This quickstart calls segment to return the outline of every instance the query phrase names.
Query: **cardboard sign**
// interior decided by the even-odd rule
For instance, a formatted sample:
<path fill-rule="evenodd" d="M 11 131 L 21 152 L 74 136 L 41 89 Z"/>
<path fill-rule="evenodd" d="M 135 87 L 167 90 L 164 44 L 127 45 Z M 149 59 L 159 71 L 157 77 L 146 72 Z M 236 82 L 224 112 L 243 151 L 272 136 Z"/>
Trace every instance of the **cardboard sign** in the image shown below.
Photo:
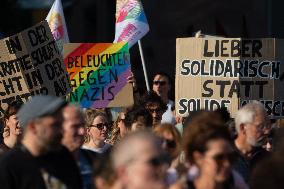
<path fill-rule="evenodd" d="M 212 110 L 221 107 L 227 107 L 233 117 L 237 109 L 252 100 L 257 100 L 263 103 L 269 116 L 276 118 L 284 117 L 284 59 L 283 49 L 284 47 L 284 40 L 278 39 L 256 39 L 224 38 L 186 38 L 182 39 L 177 39 L 176 50 L 177 50 L 176 61 L 176 107 L 178 115 L 185 115 L 190 112 L 201 109 Z"/>
<path fill-rule="evenodd" d="M 71 89 L 67 72 L 61 55 L 54 40 L 46 20 L 13 36 L 4 39 L 0 41 L 0 110 L 0 117 L 2 117 L 5 109 L 8 105 L 8 103 L 16 99 L 26 102 L 31 96 L 39 94 L 62 96 L 67 95 Z"/>
<path fill-rule="evenodd" d="M 69 74 L 72 87 L 72 91 L 69 97 L 69 102 L 80 103 L 81 107 L 86 108 L 124 107 L 129 106 L 134 104 L 133 97 L 132 85 L 127 82 L 127 77 L 129 77 L 131 73 L 129 52 L 127 43 L 123 42 L 124 43 L 70 43 L 64 45 L 64 61 Z"/>

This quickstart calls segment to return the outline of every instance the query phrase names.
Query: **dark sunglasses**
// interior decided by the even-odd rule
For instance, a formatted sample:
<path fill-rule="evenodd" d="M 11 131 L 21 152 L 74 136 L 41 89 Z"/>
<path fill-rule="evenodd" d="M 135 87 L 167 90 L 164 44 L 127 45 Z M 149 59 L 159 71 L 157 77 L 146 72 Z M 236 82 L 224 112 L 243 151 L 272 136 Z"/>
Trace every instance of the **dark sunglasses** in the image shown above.
<path fill-rule="evenodd" d="M 167 148 L 176 148 L 176 142 L 173 140 L 166 139 L 162 139 L 162 141 L 166 143 Z"/>
<path fill-rule="evenodd" d="M 161 155 L 155 156 L 149 159 L 147 162 L 148 163 L 154 167 L 157 167 L 170 162 L 170 160 L 169 156 L 165 155 L 167 154 L 163 154 Z"/>
<path fill-rule="evenodd" d="M 100 130 L 103 130 L 105 126 L 108 130 L 109 128 L 110 130 L 112 125 L 108 123 L 100 123 L 98 124 L 88 126 L 91 127 L 95 127 Z"/>
<path fill-rule="evenodd" d="M 226 160 L 227 160 L 231 163 L 233 163 L 236 159 L 236 154 L 232 152 L 230 153 L 223 153 L 214 155 L 213 158 L 217 163 L 221 163 L 225 161 Z"/>
<path fill-rule="evenodd" d="M 159 108 L 154 109 L 148 108 L 147 109 L 151 114 L 155 112 L 156 113 L 161 113 L 163 110 Z"/>
<path fill-rule="evenodd" d="M 166 83 L 166 81 L 153 81 L 153 84 L 156 85 L 164 86 Z"/>

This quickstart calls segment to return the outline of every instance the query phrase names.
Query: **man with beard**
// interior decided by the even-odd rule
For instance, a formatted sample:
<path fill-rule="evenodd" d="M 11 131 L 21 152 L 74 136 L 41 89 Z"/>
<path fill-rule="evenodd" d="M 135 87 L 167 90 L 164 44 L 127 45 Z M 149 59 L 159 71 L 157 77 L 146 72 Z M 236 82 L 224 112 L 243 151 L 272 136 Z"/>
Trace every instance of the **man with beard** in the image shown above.
<path fill-rule="evenodd" d="M 23 129 L 23 136 L 20 146 L 14 149 L 5 154 L 0 163 L 0 181 L 2 189 L 40 188 L 44 189 L 55 188 L 62 189 L 73 188 L 73 187 L 68 187 L 76 184 L 65 178 L 68 177 L 72 174 L 77 176 L 74 168 L 70 175 L 69 170 L 63 170 L 63 166 L 57 161 L 59 156 L 65 163 L 69 167 L 76 166 L 75 162 L 66 148 L 65 152 L 60 144 L 62 136 L 62 122 L 63 124 L 62 108 L 67 104 L 63 99 L 51 96 L 35 96 L 23 106 L 21 108 L 17 114 L 20 124 Z M 80 188 L 79 184 L 74 187 Z M 66 176 L 66 177 L 62 176 L 63 172 Z"/>
<path fill-rule="evenodd" d="M 238 135 L 234 142 L 235 144 L 237 155 L 237 159 L 233 167 L 242 175 L 244 179 L 248 182 L 250 174 L 255 165 L 262 159 L 268 155 L 269 153 L 262 148 L 262 144 L 264 137 L 264 130 L 270 127 L 270 123 L 266 111 L 261 103 L 256 101 L 247 104 L 240 109 L 237 113 L 235 118 L 236 128 Z"/>

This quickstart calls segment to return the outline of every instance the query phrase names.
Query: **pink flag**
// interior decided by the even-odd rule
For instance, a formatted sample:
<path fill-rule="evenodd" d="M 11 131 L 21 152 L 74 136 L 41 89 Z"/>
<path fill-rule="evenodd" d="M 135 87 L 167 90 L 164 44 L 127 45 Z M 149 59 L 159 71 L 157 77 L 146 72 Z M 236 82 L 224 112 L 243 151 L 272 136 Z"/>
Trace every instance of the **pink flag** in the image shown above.
<path fill-rule="evenodd" d="M 140 0 L 117 0 L 116 21 L 116 27 L 115 38 L 114 42 L 119 42 L 124 41 L 128 42 L 129 49 L 131 47 L 149 31 L 149 26 L 141 3 Z"/>

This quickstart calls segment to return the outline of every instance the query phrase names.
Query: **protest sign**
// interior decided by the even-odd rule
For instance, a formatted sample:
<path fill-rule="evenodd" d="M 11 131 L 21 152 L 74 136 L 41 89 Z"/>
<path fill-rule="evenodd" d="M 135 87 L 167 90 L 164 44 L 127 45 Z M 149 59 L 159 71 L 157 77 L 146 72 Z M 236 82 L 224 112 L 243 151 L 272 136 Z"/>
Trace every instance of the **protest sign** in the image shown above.
<path fill-rule="evenodd" d="M 58 96 L 64 96 L 68 94 L 71 89 L 67 72 L 63 62 L 63 60 L 54 40 L 46 20 L 13 36 L 4 39 L 0 41 L 0 115 L 2 118 L 5 108 L 7 107 L 8 103 L 16 99 L 21 100 L 24 102 L 28 100 L 31 96 L 39 94 L 46 94 Z"/>
<path fill-rule="evenodd" d="M 130 64 L 130 60 L 128 46 L 126 42 L 119 43 L 68 43 L 64 45 L 64 60 L 68 73 L 69 73 L 72 90 L 69 96 L 69 102 L 80 103 L 81 107 L 86 108 L 124 107 L 133 105 L 133 96 L 132 85 L 127 82 L 127 77 L 129 77 L 131 73 Z"/>
<path fill-rule="evenodd" d="M 284 89 L 283 85 L 284 73 L 284 56 L 281 52 L 284 46 L 284 40 L 278 39 L 251 39 L 229 38 L 186 38 L 182 39 L 177 39 L 176 70 L 176 106 L 178 115 L 184 115 L 193 111 L 201 109 L 212 110 L 221 107 L 227 107 L 233 116 L 239 107 L 247 103 L 252 100 L 257 100 L 263 103 L 269 115 L 274 118 L 284 117 Z"/>

